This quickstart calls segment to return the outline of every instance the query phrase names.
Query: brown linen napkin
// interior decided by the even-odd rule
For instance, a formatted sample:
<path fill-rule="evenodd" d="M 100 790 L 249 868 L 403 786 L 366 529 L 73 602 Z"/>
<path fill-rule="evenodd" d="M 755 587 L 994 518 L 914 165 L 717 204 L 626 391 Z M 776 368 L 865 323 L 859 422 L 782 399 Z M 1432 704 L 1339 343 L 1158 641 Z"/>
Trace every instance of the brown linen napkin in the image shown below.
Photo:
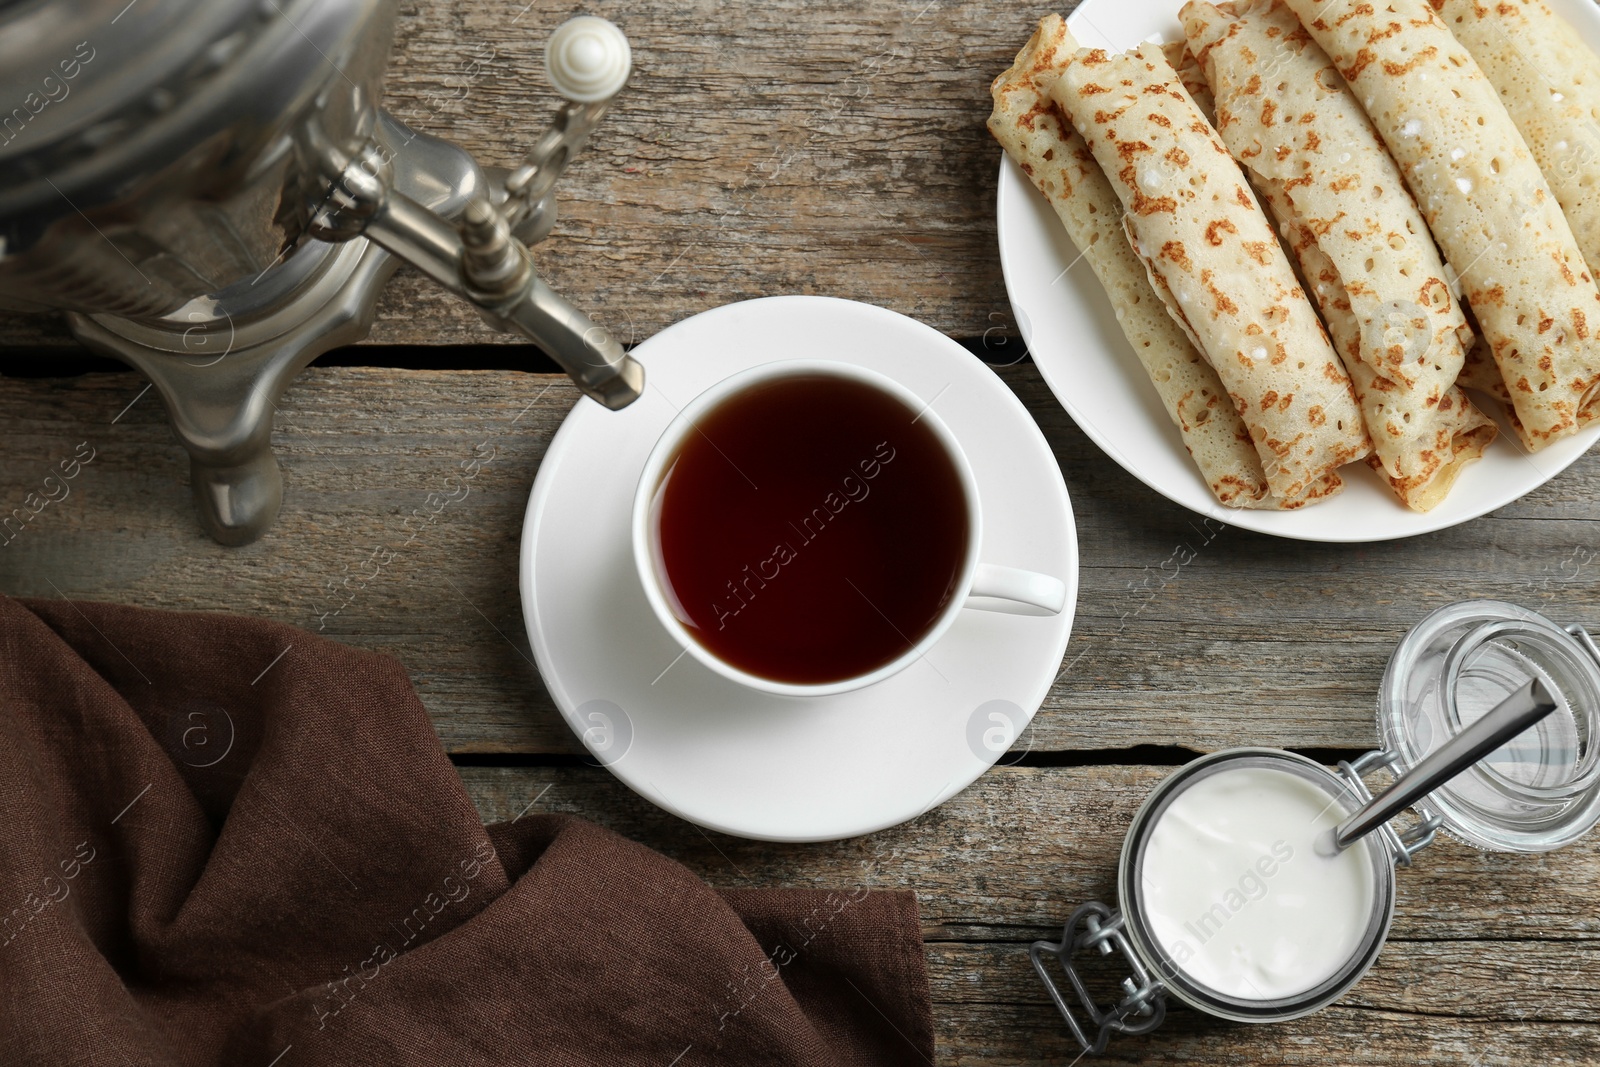
<path fill-rule="evenodd" d="M 279 1067 L 327 1065 L 910 1065 L 932 1063 L 931 1011 L 914 895 L 905 892 L 715 891 L 669 859 L 574 816 L 534 815 L 484 828 L 399 664 L 277 623 L 62 601 L 0 600 L 0 1064 Z"/>

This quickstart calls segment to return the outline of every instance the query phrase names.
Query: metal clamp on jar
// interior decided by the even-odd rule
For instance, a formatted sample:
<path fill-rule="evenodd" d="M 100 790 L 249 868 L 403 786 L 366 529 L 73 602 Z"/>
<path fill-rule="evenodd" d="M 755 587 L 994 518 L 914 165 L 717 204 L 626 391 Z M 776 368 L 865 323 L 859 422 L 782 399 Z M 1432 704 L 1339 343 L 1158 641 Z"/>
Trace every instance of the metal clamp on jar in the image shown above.
<path fill-rule="evenodd" d="M 491 326 L 532 339 L 554 358 L 586 394 L 610 409 L 628 405 L 643 389 L 643 370 L 610 334 L 538 279 L 527 250 L 555 223 L 554 184 L 631 74 L 631 51 L 621 31 L 605 20 L 581 16 L 556 29 L 546 50 L 549 81 L 568 101 L 519 166 L 492 179 L 462 148 L 408 128 L 377 107 L 395 16 L 391 0 L 59 0 L 49 4 L 0 5 L 0 96 L 21 106 L 0 118 L 0 308 L 68 311 L 70 328 L 88 346 L 134 365 L 151 379 L 167 406 L 176 434 L 191 456 L 192 488 L 203 525 L 221 543 L 245 544 L 267 529 L 281 505 L 282 478 L 269 444 L 275 402 L 294 376 L 321 353 L 367 335 L 381 287 L 404 260 L 476 308 Z"/>
<path fill-rule="evenodd" d="M 1218 1018 L 1255 1023 L 1294 1019 L 1330 1005 L 1361 979 L 1381 951 L 1394 913 L 1396 874 L 1442 830 L 1477 848 L 1541 853 L 1575 841 L 1600 821 L 1600 649 L 1578 625 L 1563 629 L 1536 613 L 1497 600 L 1458 603 L 1432 613 L 1405 636 L 1388 664 L 1377 706 L 1382 748 L 1331 771 L 1294 753 L 1262 747 L 1222 751 L 1194 760 L 1158 785 L 1132 819 L 1118 865 L 1118 908 L 1092 901 L 1073 911 L 1060 942 L 1036 941 L 1029 954 L 1055 1005 L 1085 1052 L 1102 1053 L 1112 1033 L 1143 1034 L 1162 1024 L 1169 996 Z M 1129 971 L 1116 1004 L 1097 1005 L 1084 981 L 1084 953 L 1117 955 Z M 1384 768 L 1395 780 L 1374 798 L 1362 777 Z M 1052 960 L 1067 977 L 1074 1006 L 1056 982 Z M 1390 820 L 1408 806 L 1416 819 L 1401 827 Z"/>

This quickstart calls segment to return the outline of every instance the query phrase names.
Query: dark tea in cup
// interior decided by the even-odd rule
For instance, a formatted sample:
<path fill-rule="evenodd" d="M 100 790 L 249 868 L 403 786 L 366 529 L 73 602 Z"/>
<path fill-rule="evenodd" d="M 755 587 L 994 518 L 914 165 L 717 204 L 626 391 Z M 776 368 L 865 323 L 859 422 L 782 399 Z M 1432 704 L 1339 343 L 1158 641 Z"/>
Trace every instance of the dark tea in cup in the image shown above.
<path fill-rule="evenodd" d="M 650 530 L 661 589 L 677 619 L 701 646 L 727 665 L 763 679 L 794 685 L 821 685 L 869 675 L 908 653 L 945 617 L 961 590 L 974 531 L 968 489 L 947 447 L 922 410 L 860 378 L 809 371 L 757 380 L 696 416 L 666 464 L 651 504 Z"/>

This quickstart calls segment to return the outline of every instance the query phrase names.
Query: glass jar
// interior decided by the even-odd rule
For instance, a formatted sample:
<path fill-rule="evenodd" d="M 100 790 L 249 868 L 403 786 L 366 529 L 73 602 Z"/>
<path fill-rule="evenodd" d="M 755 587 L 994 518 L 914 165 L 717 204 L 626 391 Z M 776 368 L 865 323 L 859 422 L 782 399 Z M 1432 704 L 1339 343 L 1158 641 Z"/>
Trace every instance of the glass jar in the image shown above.
<path fill-rule="evenodd" d="M 1269 748 L 1236 748 L 1200 757 L 1163 780 L 1138 809 L 1129 828 L 1118 865 L 1118 908 L 1092 901 L 1075 909 L 1059 942 L 1038 941 L 1029 949 L 1033 966 L 1084 1051 L 1102 1053 L 1112 1033 L 1141 1034 L 1161 1025 L 1169 997 L 1221 1019 L 1255 1023 L 1294 1019 L 1334 1003 L 1366 973 L 1382 948 L 1393 917 L 1397 867 L 1405 865 L 1442 830 L 1479 849 L 1516 852 L 1544 852 L 1575 841 L 1600 821 L 1600 649 L 1581 627 L 1560 628 L 1542 615 L 1507 603 L 1483 600 L 1454 604 L 1431 613 L 1402 639 L 1387 667 L 1378 699 L 1377 724 L 1384 748 L 1330 770 L 1295 753 Z M 1397 777 L 1492 708 L 1533 676 L 1558 698 L 1556 711 L 1414 805 L 1415 821 L 1403 827 L 1387 823 L 1352 845 L 1347 856 L 1305 859 L 1316 834 L 1290 817 L 1292 804 L 1311 804 L 1317 831 L 1342 821 L 1372 798 L 1363 776 L 1383 768 Z M 1251 959 L 1235 935 L 1220 967 L 1175 930 L 1169 897 L 1201 900 L 1200 920 L 1181 927 L 1202 945 L 1269 893 L 1266 879 L 1289 866 L 1283 853 L 1299 856 L 1301 880 L 1279 904 L 1256 910 L 1242 927 L 1251 934 L 1264 924 L 1269 938 L 1280 906 L 1300 907 L 1318 929 L 1341 924 L 1346 934 L 1319 959 L 1277 953 L 1277 970 Z M 1251 834 L 1271 833 L 1286 818 L 1296 845 L 1276 842 L 1278 861 L 1263 853 L 1211 908 L 1206 859 L 1237 854 Z M 1091 949 L 1103 956 L 1118 953 L 1129 970 L 1118 1002 L 1102 1009 L 1086 988 L 1079 954 Z M 1082 1025 L 1048 966 L 1054 958 L 1090 1025 Z M 1300 935 L 1276 944 L 1312 940 Z"/>

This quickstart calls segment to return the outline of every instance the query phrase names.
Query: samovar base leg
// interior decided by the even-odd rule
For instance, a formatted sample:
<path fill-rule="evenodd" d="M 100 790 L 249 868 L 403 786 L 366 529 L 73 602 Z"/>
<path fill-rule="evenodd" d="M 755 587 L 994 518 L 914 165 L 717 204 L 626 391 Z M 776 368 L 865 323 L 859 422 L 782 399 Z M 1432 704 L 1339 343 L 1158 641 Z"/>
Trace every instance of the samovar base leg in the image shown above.
<path fill-rule="evenodd" d="M 379 295 L 399 261 L 363 237 L 332 243 L 308 240 L 258 276 L 192 302 L 158 321 L 69 313 L 68 322 L 75 335 L 89 348 L 130 364 L 150 378 L 167 407 L 175 435 L 191 456 L 191 485 L 201 524 L 216 541 L 237 546 L 257 540 L 274 521 L 283 500 L 283 479 L 270 444 L 276 402 L 299 371 L 328 350 L 363 339 L 371 328 Z M 470 199 L 486 194 L 483 174 L 471 156 L 457 146 L 411 129 L 380 111 L 377 131 L 394 162 L 396 188 L 431 210 L 453 218 Z"/>
<path fill-rule="evenodd" d="M 242 545 L 258 539 L 276 518 L 283 499 L 283 477 L 270 445 L 276 404 L 295 375 L 329 349 L 361 340 L 370 330 L 379 293 L 398 264 L 389 254 L 363 240 L 348 242 L 313 252 L 323 260 L 306 283 L 266 312 L 239 323 L 208 308 L 205 325 L 182 328 L 182 319 L 153 325 L 109 316 L 68 315 L 73 333 L 89 348 L 131 364 L 151 380 L 168 410 L 175 436 L 191 456 L 191 490 L 201 523 L 209 535 L 224 545 Z"/>

